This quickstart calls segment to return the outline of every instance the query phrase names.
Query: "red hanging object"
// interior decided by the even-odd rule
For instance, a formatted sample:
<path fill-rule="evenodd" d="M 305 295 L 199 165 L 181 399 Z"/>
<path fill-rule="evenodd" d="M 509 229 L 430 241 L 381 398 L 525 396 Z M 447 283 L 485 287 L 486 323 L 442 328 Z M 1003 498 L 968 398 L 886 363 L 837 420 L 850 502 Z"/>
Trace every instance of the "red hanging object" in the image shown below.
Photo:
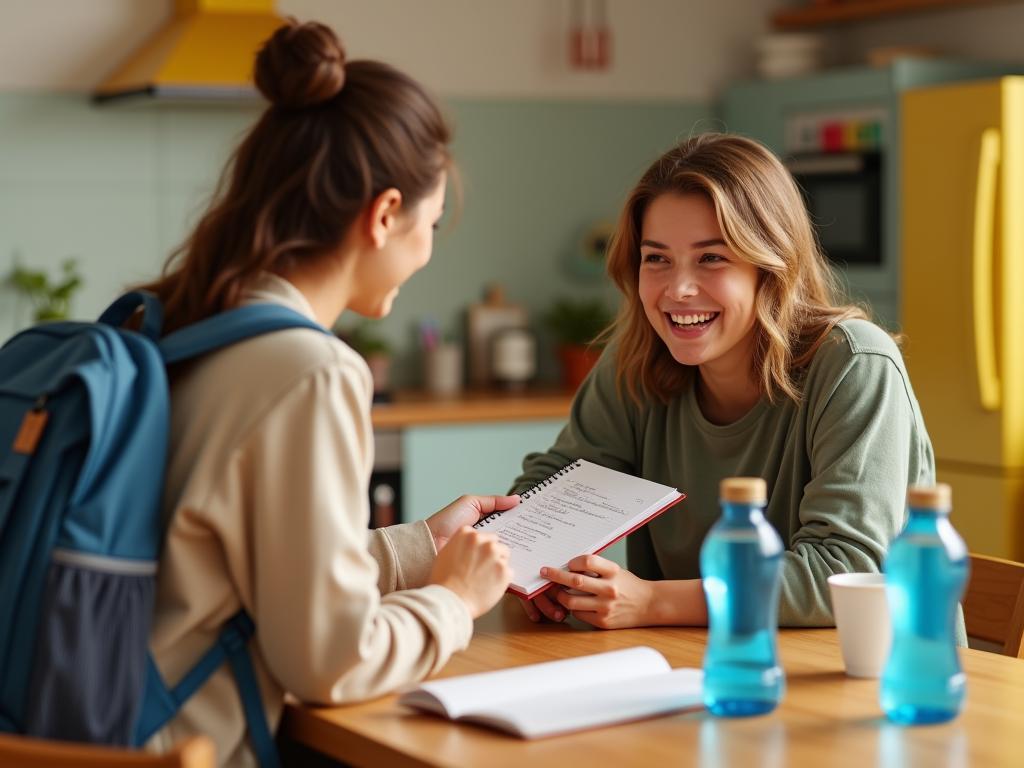
<path fill-rule="evenodd" d="M 607 0 L 572 0 L 568 38 L 569 52 L 569 64 L 572 69 L 589 70 L 605 70 L 610 66 L 612 38 L 610 26 L 607 19 Z M 589 5 L 591 22 L 587 22 L 587 9 Z"/>

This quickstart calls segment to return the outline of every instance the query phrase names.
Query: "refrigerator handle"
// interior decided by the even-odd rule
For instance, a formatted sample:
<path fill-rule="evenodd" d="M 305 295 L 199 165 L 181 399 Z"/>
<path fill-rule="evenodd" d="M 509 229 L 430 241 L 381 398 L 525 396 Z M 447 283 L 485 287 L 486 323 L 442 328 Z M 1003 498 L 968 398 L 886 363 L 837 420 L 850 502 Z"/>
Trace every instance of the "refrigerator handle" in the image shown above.
<path fill-rule="evenodd" d="M 995 255 L 994 248 L 995 207 L 1001 148 L 1000 131 L 994 128 L 983 130 L 980 143 L 974 216 L 972 263 L 972 292 L 975 357 L 981 408 L 996 412 L 1000 407 L 1001 391 L 996 362 L 997 358 L 994 319 L 993 293 L 994 289 L 993 275 Z"/>

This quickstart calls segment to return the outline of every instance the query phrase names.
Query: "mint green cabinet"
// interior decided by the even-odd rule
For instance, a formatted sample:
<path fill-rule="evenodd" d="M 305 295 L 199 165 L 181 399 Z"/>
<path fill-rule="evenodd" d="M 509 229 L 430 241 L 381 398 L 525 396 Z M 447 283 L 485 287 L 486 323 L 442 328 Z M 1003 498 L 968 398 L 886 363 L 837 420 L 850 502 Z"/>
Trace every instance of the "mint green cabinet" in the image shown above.
<path fill-rule="evenodd" d="M 462 494 L 505 494 L 521 471 L 523 457 L 530 452 L 546 450 L 552 445 L 564 424 L 563 420 L 492 422 L 468 424 L 417 426 L 404 429 L 402 435 L 402 520 L 409 521 L 426 518 Z M 625 546 L 621 541 L 603 554 L 621 564 L 625 564 Z"/>

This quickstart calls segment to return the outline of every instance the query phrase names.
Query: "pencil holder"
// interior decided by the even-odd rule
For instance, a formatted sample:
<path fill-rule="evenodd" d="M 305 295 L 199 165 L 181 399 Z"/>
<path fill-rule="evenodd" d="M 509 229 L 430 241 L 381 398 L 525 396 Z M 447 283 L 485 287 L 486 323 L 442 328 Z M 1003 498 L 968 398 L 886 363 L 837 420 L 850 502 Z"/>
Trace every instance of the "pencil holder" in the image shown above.
<path fill-rule="evenodd" d="M 461 346 L 457 343 L 445 342 L 425 351 L 424 366 L 424 384 L 428 392 L 439 395 L 450 396 L 457 394 L 463 390 L 463 354 Z"/>

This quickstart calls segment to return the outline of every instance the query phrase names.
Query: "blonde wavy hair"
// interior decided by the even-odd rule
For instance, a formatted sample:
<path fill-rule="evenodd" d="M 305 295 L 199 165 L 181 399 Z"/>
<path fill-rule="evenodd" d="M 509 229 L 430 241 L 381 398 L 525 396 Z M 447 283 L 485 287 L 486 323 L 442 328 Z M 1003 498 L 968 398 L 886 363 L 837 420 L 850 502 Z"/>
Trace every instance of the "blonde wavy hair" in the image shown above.
<path fill-rule="evenodd" d="M 709 133 L 694 136 L 664 154 L 650 166 L 628 197 L 609 247 L 607 271 L 625 296 L 617 318 L 603 336 L 616 344 L 617 383 L 639 404 L 650 395 L 665 403 L 693 381 L 694 368 L 676 362 L 649 322 L 639 296 L 640 241 L 643 216 L 649 203 L 662 194 L 705 194 L 712 203 L 727 246 L 739 257 L 759 268 L 755 311 L 753 371 L 763 394 L 773 403 L 784 397 L 798 402 L 801 396 L 799 374 L 837 323 L 850 318 L 867 318 L 863 308 L 843 302 L 838 285 L 820 250 L 802 196 L 792 176 L 772 152 L 754 140 L 734 135 Z"/>

